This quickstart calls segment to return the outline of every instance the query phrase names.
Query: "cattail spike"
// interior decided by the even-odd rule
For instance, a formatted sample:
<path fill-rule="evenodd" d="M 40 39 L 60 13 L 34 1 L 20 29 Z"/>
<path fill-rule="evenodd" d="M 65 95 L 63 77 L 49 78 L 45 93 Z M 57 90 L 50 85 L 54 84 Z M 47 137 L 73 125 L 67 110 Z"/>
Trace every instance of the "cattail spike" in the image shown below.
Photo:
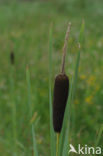
<path fill-rule="evenodd" d="M 61 132 L 62 126 L 64 115 L 66 105 L 68 97 L 69 87 L 69 80 L 67 76 L 65 75 L 67 74 L 58 74 L 55 79 L 54 89 L 54 93 L 53 106 L 53 121 L 54 131 L 58 133 L 60 133 Z"/>
<path fill-rule="evenodd" d="M 62 66 L 61 73 L 57 75 L 55 79 L 54 90 L 53 105 L 53 124 L 54 130 L 56 133 L 60 133 L 62 128 L 63 121 L 65 110 L 66 105 L 68 97 L 69 91 L 69 79 L 67 75 L 65 73 L 64 68 L 65 64 L 65 60 L 67 45 L 68 40 L 69 36 L 69 35 L 71 24 L 69 23 L 65 38 L 64 47 L 63 46 L 63 51 Z"/>
<path fill-rule="evenodd" d="M 65 59 L 66 55 L 67 45 L 69 39 L 69 35 L 71 26 L 71 23 L 68 24 L 67 32 L 66 32 L 64 44 L 63 49 L 63 53 L 62 62 L 61 73 L 65 73 Z"/>

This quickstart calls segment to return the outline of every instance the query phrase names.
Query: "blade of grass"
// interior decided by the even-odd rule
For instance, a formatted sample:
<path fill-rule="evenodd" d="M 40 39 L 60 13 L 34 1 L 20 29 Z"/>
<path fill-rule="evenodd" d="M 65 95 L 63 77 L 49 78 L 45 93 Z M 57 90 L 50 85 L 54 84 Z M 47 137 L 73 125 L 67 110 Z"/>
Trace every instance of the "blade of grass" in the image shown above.
<path fill-rule="evenodd" d="M 71 106 L 71 111 L 72 113 L 71 112 L 72 116 L 71 114 L 72 121 L 71 130 L 75 132 L 75 107 L 74 109 L 75 106 L 73 104 L 73 100 L 75 95 L 76 85 L 76 77 L 74 77 L 75 81 L 74 79 L 75 83 L 75 87 L 73 87 L 73 93 L 72 91 L 73 95 L 72 93 Z M 81 26 L 79 36 L 79 40 L 78 38 L 79 45 L 78 45 L 80 52 L 82 50 L 83 46 L 80 45 L 83 45 L 84 34 L 85 26 L 84 20 L 83 19 Z"/>
<path fill-rule="evenodd" d="M 85 29 L 85 21 L 83 19 L 82 22 L 79 35 L 79 43 L 82 44 L 83 44 L 84 34 L 83 36 Z"/>
<path fill-rule="evenodd" d="M 28 67 L 27 66 L 26 73 L 27 86 L 28 92 L 28 100 L 29 110 L 29 114 L 30 116 L 28 117 L 32 118 L 32 112 L 31 99 L 31 88 L 30 75 Z M 32 122 L 31 129 L 32 136 L 33 142 L 33 152 L 34 150 L 33 154 L 34 156 L 38 156 L 37 143 L 36 145 L 35 131 L 34 125 Z"/>
<path fill-rule="evenodd" d="M 15 88 L 13 87 L 15 87 L 14 80 L 14 69 L 15 69 L 13 65 L 11 67 L 11 73 L 10 82 L 11 94 L 10 92 L 11 98 L 11 102 L 12 106 L 11 104 L 12 109 L 11 107 L 12 111 L 12 128 L 13 142 L 13 152 L 15 156 L 16 156 L 17 152 L 16 142 L 17 140 L 17 134 L 16 119 L 16 110 L 15 95 L 15 91 L 14 93 Z"/>
<path fill-rule="evenodd" d="M 51 156 L 55 156 L 56 152 L 55 145 L 55 134 L 53 128 L 52 111 L 53 113 L 52 106 L 52 95 L 51 91 L 52 77 L 52 28 L 50 28 L 49 41 L 49 103 L 50 117 L 50 142 L 51 152 Z"/>
<path fill-rule="evenodd" d="M 95 147 L 97 147 L 101 138 L 101 137 L 103 133 L 103 125 L 102 125 L 99 131 L 99 133 L 97 139 L 95 143 Z"/>
<path fill-rule="evenodd" d="M 79 50 L 76 62 L 75 70 L 73 82 L 71 89 L 72 88 L 71 92 L 71 96 L 68 103 L 69 103 L 69 107 L 73 101 L 75 89 L 76 89 L 76 84 L 78 75 L 78 71 L 80 58 L 80 52 Z M 68 148 L 69 134 L 69 123 L 67 123 L 66 135 L 65 136 L 64 144 L 63 148 L 63 152 L 62 156 L 66 156 L 68 153 Z M 70 116 L 68 116 L 69 122 L 70 120 L 70 118 L 69 120 Z M 70 106 L 69 108 L 69 113 L 70 111 Z"/>
<path fill-rule="evenodd" d="M 84 20 L 82 20 L 82 22 L 79 35 L 79 40 L 78 38 L 79 45 L 78 46 L 80 50 L 82 49 L 83 51 L 84 38 L 85 24 Z M 71 117 L 72 119 L 71 130 L 75 132 L 75 107 L 74 109 L 75 106 L 73 104 L 73 100 L 75 93 L 75 91 L 76 87 L 75 87 L 72 95 L 71 106 L 71 113 L 72 111 L 71 115 L 72 113 Z"/>

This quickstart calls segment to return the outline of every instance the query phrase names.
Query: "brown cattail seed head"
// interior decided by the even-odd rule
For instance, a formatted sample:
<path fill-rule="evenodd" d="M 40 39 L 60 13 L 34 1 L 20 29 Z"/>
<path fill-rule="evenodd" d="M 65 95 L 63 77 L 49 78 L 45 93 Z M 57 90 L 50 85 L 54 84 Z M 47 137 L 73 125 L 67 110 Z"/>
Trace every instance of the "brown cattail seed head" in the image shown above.
<path fill-rule="evenodd" d="M 10 61 L 13 66 L 15 61 L 14 54 L 13 50 L 10 54 Z"/>
<path fill-rule="evenodd" d="M 69 78 L 65 75 L 67 74 L 62 74 L 62 73 L 58 75 L 57 75 L 55 79 L 54 89 L 54 93 L 53 106 L 53 123 L 54 131 L 58 133 L 60 133 L 62 128 L 62 126 L 64 115 L 66 105 L 68 97 L 69 87 Z"/>

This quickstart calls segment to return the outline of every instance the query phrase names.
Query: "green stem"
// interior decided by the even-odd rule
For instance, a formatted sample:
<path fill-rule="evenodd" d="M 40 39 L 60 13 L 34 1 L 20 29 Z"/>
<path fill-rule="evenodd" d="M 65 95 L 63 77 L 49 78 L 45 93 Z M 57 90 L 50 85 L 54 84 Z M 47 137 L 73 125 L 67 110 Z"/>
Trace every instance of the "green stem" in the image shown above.
<path fill-rule="evenodd" d="M 12 117 L 12 127 L 13 141 L 13 151 L 15 156 L 16 156 L 17 152 L 16 142 L 17 140 L 17 129 L 16 124 L 17 126 L 16 121 L 16 109 L 15 96 L 15 91 L 14 93 L 15 89 L 14 85 L 15 87 L 14 80 L 14 69 L 15 69 L 13 65 L 11 68 L 10 86 L 11 88 L 11 103 L 12 115 L 11 119 Z"/>
<path fill-rule="evenodd" d="M 29 113 L 29 117 L 31 120 L 32 116 L 32 111 L 31 98 L 31 88 L 30 75 L 28 67 L 27 66 L 26 73 L 27 86 L 28 94 L 28 99 Z M 34 156 L 38 156 L 38 152 L 36 143 L 35 132 L 34 128 L 35 130 L 34 125 L 32 122 L 31 128 L 32 140 L 33 138 L 32 142 L 33 140 L 33 154 Z"/>

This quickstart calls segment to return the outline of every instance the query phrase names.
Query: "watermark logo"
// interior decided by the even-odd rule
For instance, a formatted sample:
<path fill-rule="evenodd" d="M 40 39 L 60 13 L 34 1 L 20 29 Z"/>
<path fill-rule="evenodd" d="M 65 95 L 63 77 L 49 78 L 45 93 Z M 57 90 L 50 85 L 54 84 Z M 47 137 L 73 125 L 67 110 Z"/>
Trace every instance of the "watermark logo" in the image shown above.
<path fill-rule="evenodd" d="M 77 153 L 78 153 L 72 144 L 70 144 L 70 149 L 68 153 L 72 152 Z"/>
<path fill-rule="evenodd" d="M 78 148 L 76 150 L 75 148 L 72 144 L 68 145 L 70 146 L 70 148 L 68 152 L 68 154 L 72 152 L 78 154 L 87 155 L 85 154 L 90 154 L 94 155 L 92 154 L 96 155 L 95 154 L 99 155 L 102 154 L 102 150 L 101 147 L 90 147 L 86 145 L 84 146 L 80 146 L 82 145 L 78 144 Z"/>

